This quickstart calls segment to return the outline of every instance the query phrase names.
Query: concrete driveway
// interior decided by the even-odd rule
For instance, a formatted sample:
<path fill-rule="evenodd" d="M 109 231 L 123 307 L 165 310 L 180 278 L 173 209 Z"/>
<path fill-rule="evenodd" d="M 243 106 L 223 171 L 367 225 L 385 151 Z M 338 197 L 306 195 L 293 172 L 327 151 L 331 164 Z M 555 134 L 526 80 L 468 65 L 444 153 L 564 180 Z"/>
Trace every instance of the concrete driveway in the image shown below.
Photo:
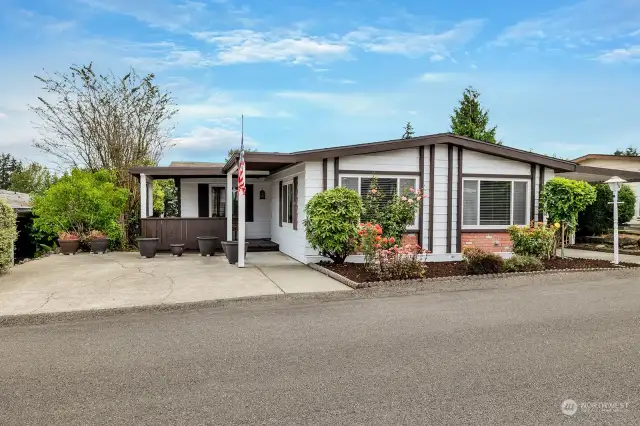
<path fill-rule="evenodd" d="M 350 288 L 278 252 L 249 253 L 247 257 L 247 268 L 241 269 L 228 263 L 223 255 L 205 257 L 189 253 L 179 258 L 174 258 L 167 254 L 158 254 L 154 259 L 143 259 L 136 253 L 122 253 L 118 252 L 102 255 L 80 254 L 73 256 L 55 255 L 14 267 L 10 273 L 0 278 L 0 315 L 61 312 L 95 309 L 102 309 L 189 302 L 291 293 L 346 291 Z"/>

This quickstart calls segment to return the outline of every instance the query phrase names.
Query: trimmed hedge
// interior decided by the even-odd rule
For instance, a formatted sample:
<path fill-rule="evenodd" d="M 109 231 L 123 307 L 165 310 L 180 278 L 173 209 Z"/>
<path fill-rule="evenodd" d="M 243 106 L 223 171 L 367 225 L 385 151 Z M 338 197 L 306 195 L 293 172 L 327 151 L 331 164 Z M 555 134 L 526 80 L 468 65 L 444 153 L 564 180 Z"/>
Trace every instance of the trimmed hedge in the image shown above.
<path fill-rule="evenodd" d="M 0 273 L 6 273 L 13 265 L 13 259 L 14 245 L 17 238 L 16 223 L 17 216 L 12 207 L 4 200 L 0 198 Z"/>
<path fill-rule="evenodd" d="M 601 235 L 610 232 L 613 227 L 613 205 L 608 203 L 613 202 L 613 193 L 607 184 L 595 184 L 596 194 L 596 198 L 595 202 L 587 207 L 584 211 L 579 214 L 577 231 L 578 235 Z M 628 185 L 622 185 L 618 195 L 620 204 L 618 210 L 619 225 L 626 223 L 632 219 L 634 215 L 636 196 L 632 188 Z"/>

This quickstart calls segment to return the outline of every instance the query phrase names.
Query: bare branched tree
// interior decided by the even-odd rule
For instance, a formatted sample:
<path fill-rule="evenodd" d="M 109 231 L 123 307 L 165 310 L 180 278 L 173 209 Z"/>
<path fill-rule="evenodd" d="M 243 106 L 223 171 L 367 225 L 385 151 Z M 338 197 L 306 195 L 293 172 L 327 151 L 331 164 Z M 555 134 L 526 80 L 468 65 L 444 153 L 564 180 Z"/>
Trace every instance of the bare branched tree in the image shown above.
<path fill-rule="evenodd" d="M 170 121 L 178 111 L 169 92 L 164 91 L 154 84 L 155 75 L 151 73 L 141 78 L 132 68 L 122 79 L 110 72 L 104 75 L 97 74 L 91 65 L 73 66 L 65 73 L 58 72 L 34 77 L 43 84 L 46 95 L 39 97 L 37 105 L 30 105 L 30 109 L 38 115 L 40 122 L 36 126 L 42 137 L 33 143 L 36 147 L 56 158 L 61 166 L 91 170 L 108 169 L 117 172 L 118 184 L 129 189 L 131 194 L 128 205 L 129 217 L 122 219 L 129 224 L 133 223 L 139 201 L 137 186 L 128 173 L 129 167 L 156 164 L 170 147 L 173 128 Z"/>

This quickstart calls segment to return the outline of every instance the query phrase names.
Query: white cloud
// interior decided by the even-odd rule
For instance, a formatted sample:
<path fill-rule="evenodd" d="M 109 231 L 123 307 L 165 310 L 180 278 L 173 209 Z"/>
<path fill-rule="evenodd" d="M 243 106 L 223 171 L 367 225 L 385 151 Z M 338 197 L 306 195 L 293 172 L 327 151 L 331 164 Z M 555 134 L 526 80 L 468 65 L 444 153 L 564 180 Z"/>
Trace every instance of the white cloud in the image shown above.
<path fill-rule="evenodd" d="M 173 140 L 176 149 L 180 149 L 200 151 L 210 150 L 213 151 L 220 151 L 239 146 L 241 138 L 241 132 L 237 130 L 233 130 L 224 128 L 215 128 L 200 126 L 194 129 L 184 136 L 175 138 Z M 258 146 L 256 142 L 245 134 L 244 139 L 245 144 L 250 147 Z"/>
<path fill-rule="evenodd" d="M 438 62 L 442 61 L 447 58 L 444 55 L 438 53 L 431 55 L 430 58 L 429 58 L 431 62 Z"/>
<path fill-rule="evenodd" d="M 0 119 L 7 119 L 8 117 L 9 116 L 5 113 L 0 112 Z"/>
<path fill-rule="evenodd" d="M 458 75 L 457 73 L 425 73 L 420 76 L 419 80 L 424 82 L 428 82 L 432 83 L 449 81 L 450 80 Z"/>
<path fill-rule="evenodd" d="M 566 46 L 588 45 L 627 36 L 640 27 L 640 3 L 636 0 L 624 0 L 613 2 L 609 0 L 584 0 L 572 5 L 555 9 L 543 15 L 521 21 L 507 28 L 494 40 L 493 44 L 498 45 L 523 44 L 530 45 L 536 45 L 542 42 L 548 42 L 561 43 Z"/>
<path fill-rule="evenodd" d="M 622 48 L 614 49 L 599 55 L 594 58 L 596 60 L 603 63 L 612 63 L 621 62 L 636 61 L 640 60 L 640 45 L 637 45 L 626 48 Z"/>
<path fill-rule="evenodd" d="M 297 30 L 281 30 L 262 32 L 244 29 L 225 32 L 199 32 L 192 34 L 196 38 L 215 45 L 217 49 L 217 62 L 224 65 L 240 63 L 275 62 L 288 62 L 297 64 L 304 63 L 328 61 L 347 57 L 349 48 L 346 44 L 338 40 L 332 40 L 325 38 L 306 35 Z"/>

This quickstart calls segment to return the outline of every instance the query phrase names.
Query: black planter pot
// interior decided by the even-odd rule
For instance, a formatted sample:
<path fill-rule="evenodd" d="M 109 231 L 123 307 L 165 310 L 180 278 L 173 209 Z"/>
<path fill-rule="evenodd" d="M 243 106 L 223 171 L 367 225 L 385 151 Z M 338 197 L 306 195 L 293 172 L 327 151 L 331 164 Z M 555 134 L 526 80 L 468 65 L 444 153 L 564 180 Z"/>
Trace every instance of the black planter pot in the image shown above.
<path fill-rule="evenodd" d="M 227 257 L 229 264 L 233 264 L 237 263 L 238 259 L 238 241 L 223 241 L 221 244 L 226 257 Z M 246 254 L 248 250 L 249 243 L 245 242 L 244 256 L 246 259 Z"/>
<path fill-rule="evenodd" d="M 170 244 L 170 250 L 173 256 L 177 257 L 181 257 L 184 251 L 184 248 L 185 244 Z"/>
<path fill-rule="evenodd" d="M 109 241 L 107 237 L 103 239 L 97 239 L 91 240 L 90 245 L 91 252 L 97 254 L 102 254 L 106 252 L 107 250 Z"/>
<path fill-rule="evenodd" d="M 218 237 L 203 236 L 205 237 L 197 237 L 199 251 L 201 256 L 214 256 L 217 243 L 219 239 Z"/>
<path fill-rule="evenodd" d="M 75 254 L 78 250 L 80 246 L 80 242 L 78 239 L 70 240 L 64 240 L 58 239 L 58 243 L 61 251 L 64 255 L 75 255 Z"/>
<path fill-rule="evenodd" d="M 137 239 L 139 247 L 139 251 L 141 256 L 147 258 L 151 258 L 155 257 L 158 242 L 159 238 L 141 238 L 143 237 Z"/>

